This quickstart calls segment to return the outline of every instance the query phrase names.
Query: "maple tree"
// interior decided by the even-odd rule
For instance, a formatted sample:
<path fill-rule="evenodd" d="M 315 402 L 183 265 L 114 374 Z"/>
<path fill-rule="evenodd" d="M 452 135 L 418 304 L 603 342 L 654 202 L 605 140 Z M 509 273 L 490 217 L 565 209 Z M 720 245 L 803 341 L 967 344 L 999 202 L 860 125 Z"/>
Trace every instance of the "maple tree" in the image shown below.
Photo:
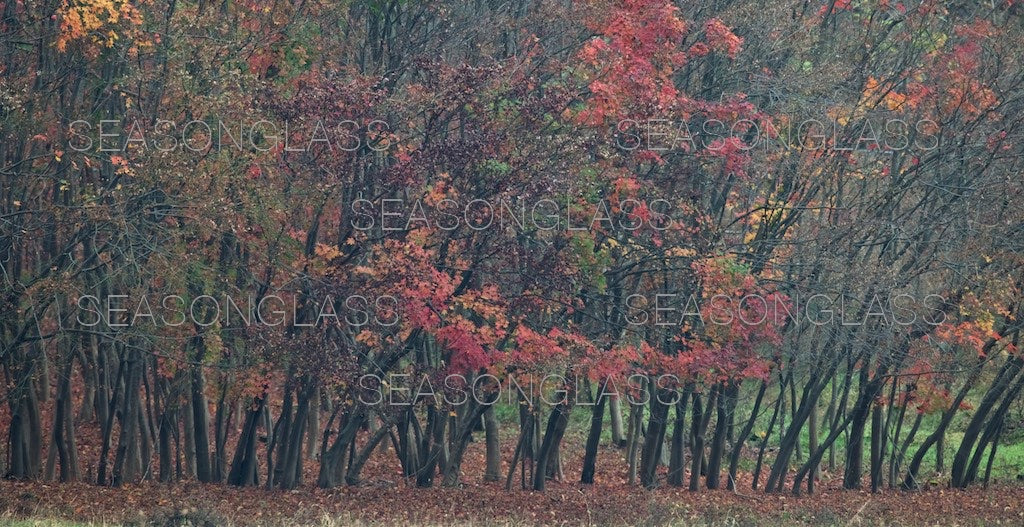
<path fill-rule="evenodd" d="M 1020 350 L 1022 306 L 1021 117 L 1019 3 L 948 5 L 934 0 L 684 4 L 661 0 L 484 3 L 378 1 L 277 3 L 56 0 L 4 3 L 0 24 L 0 362 L 4 367 L 0 470 L 8 479 L 82 481 L 117 487 L 151 479 L 279 488 L 355 486 L 390 470 L 419 488 L 466 484 L 475 439 L 484 436 L 483 479 L 540 491 L 572 474 L 585 486 L 623 479 L 628 486 L 786 490 L 813 493 L 827 471 L 847 489 L 869 488 L 921 488 L 925 459 L 954 488 L 988 481 L 1024 390 L 1024 357 Z M 601 454 L 607 428 L 624 464 Z M 586 412 L 590 418 L 577 435 L 572 416 Z"/>

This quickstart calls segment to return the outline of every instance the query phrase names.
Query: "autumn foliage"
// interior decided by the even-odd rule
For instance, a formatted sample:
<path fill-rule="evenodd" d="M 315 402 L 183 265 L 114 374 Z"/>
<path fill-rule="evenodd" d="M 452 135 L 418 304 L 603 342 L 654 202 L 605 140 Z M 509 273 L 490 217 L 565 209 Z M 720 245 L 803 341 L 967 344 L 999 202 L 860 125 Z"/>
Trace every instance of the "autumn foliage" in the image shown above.
<path fill-rule="evenodd" d="M 498 494 L 577 477 L 585 485 L 620 479 L 625 486 L 812 492 L 833 473 L 844 489 L 922 488 L 938 481 L 961 489 L 991 479 L 1000 446 L 1020 439 L 1024 364 L 1020 343 L 1024 283 L 1021 144 L 1023 74 L 1018 2 L 856 1 L 682 3 L 659 0 L 463 2 L 174 2 L 99 0 L 16 1 L 0 7 L 0 359 L 4 372 L 0 472 L 10 479 L 75 481 L 115 487 L 151 480 L 283 489 L 354 486 L 395 474 L 411 487 L 456 486 L 484 478 Z"/>

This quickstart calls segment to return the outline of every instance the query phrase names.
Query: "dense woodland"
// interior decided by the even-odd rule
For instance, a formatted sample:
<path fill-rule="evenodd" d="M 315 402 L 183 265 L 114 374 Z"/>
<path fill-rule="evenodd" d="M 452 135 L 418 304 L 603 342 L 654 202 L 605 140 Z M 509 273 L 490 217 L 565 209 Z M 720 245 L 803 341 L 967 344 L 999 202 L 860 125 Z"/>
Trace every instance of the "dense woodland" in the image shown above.
<path fill-rule="evenodd" d="M 839 473 L 847 489 L 919 489 L 927 480 L 962 488 L 989 482 L 998 451 L 1024 442 L 1024 354 L 1019 350 L 1024 307 L 1024 67 L 1024 7 L 1018 1 L 838 0 L 345 1 L 7 0 L 0 8 L 0 357 L 2 369 L 0 472 L 7 478 L 119 486 L 145 481 L 192 481 L 282 489 L 359 485 L 371 457 L 398 469 L 414 487 L 457 486 L 470 477 L 541 492 L 574 465 L 584 485 L 623 475 L 634 486 L 813 493 L 822 472 Z M 468 444 L 486 444 L 486 467 L 463 467 Z M 598 452 L 620 448 L 626 464 L 607 464 Z"/>

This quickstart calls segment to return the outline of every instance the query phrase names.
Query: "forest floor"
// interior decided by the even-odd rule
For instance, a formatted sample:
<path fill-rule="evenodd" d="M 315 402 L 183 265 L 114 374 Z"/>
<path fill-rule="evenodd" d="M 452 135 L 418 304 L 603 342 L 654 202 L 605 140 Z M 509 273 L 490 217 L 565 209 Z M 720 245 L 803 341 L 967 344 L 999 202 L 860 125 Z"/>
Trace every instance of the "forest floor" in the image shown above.
<path fill-rule="evenodd" d="M 458 489 L 418 489 L 410 486 L 379 483 L 327 491 L 308 487 L 286 492 L 191 483 L 174 485 L 142 484 L 116 489 L 80 483 L 56 484 L 2 482 L 0 486 L 0 524 L 23 525 L 326 525 L 372 524 L 431 525 L 731 525 L 1024 525 L 1024 487 L 1004 485 L 966 491 L 939 489 L 910 493 L 891 491 L 874 494 L 862 491 L 843 491 L 830 487 L 811 497 L 708 491 L 693 493 L 671 487 L 648 491 L 616 482 L 586 487 L 575 483 L 554 483 L 545 493 L 517 490 L 506 492 L 500 483 L 469 483 Z"/>
<path fill-rule="evenodd" d="M 679 525 L 703 527 L 757 525 L 838 525 L 907 526 L 958 525 L 965 526 L 1024 525 L 1024 442 L 1001 446 L 1001 467 L 988 489 L 979 484 L 965 491 L 945 488 L 949 477 L 922 471 L 922 491 L 909 492 L 887 488 L 880 492 L 842 489 L 842 470 L 823 470 L 814 495 L 797 497 L 788 492 L 773 494 L 750 490 L 756 449 L 745 447 L 736 491 L 705 489 L 695 492 L 666 485 L 666 468 L 659 468 L 659 488 L 649 491 L 628 482 L 627 450 L 612 446 L 608 429 L 602 437 L 594 486 L 579 484 L 589 414 L 574 412 L 562 446 L 563 473 L 560 480 L 549 481 L 545 492 L 522 490 L 517 470 L 510 492 L 504 486 L 517 437 L 516 414 L 503 406 L 498 413 L 501 426 L 502 481 L 484 482 L 485 448 L 481 431 L 466 449 L 459 488 L 441 488 L 439 477 L 433 488 L 418 488 L 404 478 L 392 445 L 375 450 L 363 470 L 361 485 L 325 490 L 314 487 L 319 463 L 313 459 L 304 461 L 304 484 L 292 491 L 240 488 L 219 484 L 202 484 L 186 479 L 169 485 L 150 481 L 113 488 L 82 482 L 0 481 L 0 525 L 53 527 L 131 525 L 139 527 L 341 525 Z M 98 425 L 85 422 L 77 427 L 79 456 L 85 480 L 95 481 L 92 470 L 100 453 Z M 236 444 L 237 429 L 231 431 L 228 445 Z M 369 432 L 362 431 L 357 442 L 362 445 Z M 767 477 L 767 468 L 760 478 L 762 486 Z M 155 457 L 148 466 L 157 471 Z"/>
<path fill-rule="evenodd" d="M 30 526 L 113 525 L 161 526 L 398 524 L 405 525 L 724 525 L 1024 525 L 1024 481 L 1000 481 L 985 489 L 980 486 L 965 491 L 951 490 L 937 484 L 916 493 L 888 489 L 879 493 L 841 490 L 841 474 L 824 474 L 815 495 L 796 497 L 789 493 L 771 494 L 750 490 L 750 474 L 741 474 L 737 492 L 723 490 L 692 492 L 663 485 L 652 492 L 627 483 L 623 451 L 607 445 L 601 449 L 597 484 L 589 486 L 578 484 L 581 452 L 565 452 L 565 481 L 551 481 L 545 493 L 520 490 L 518 471 L 511 491 L 505 491 L 504 482 L 483 482 L 484 446 L 481 441 L 469 445 L 460 488 L 418 488 L 402 479 L 392 451 L 374 453 L 361 486 L 324 490 L 312 486 L 316 461 L 307 462 L 306 484 L 293 491 L 235 488 L 224 485 L 183 482 L 168 484 L 146 482 L 117 489 L 90 484 L 0 481 L 0 525 Z"/>

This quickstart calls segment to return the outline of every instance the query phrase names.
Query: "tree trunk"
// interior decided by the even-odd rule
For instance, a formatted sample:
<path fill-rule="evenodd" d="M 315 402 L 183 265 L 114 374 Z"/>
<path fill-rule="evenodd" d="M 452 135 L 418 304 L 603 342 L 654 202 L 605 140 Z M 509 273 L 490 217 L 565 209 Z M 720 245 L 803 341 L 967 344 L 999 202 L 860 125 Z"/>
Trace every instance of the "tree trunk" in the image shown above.
<path fill-rule="evenodd" d="M 883 433 L 882 414 L 883 410 L 882 406 L 875 404 L 871 415 L 870 472 L 871 489 L 873 493 L 878 493 L 882 479 L 883 451 Z"/>
<path fill-rule="evenodd" d="M 499 434 L 499 424 L 492 404 L 488 406 L 484 413 L 486 452 L 486 463 L 484 479 L 487 481 L 499 481 L 501 478 L 501 464 Z"/>
<path fill-rule="evenodd" d="M 680 487 L 684 484 L 685 460 L 685 447 L 687 431 L 685 424 L 685 417 L 688 403 L 692 393 L 692 384 L 687 384 L 675 406 L 675 419 L 671 441 L 669 468 L 667 479 L 669 485 Z"/>
<path fill-rule="evenodd" d="M 699 487 L 699 481 L 702 471 L 704 460 L 705 432 L 710 419 L 711 409 L 715 404 L 718 394 L 719 385 L 716 384 L 711 390 L 706 409 L 702 405 L 699 393 L 694 393 L 693 400 L 692 437 L 693 441 L 691 447 L 692 455 L 689 491 L 697 491 Z"/>
<path fill-rule="evenodd" d="M 209 425 L 207 419 L 207 402 L 205 394 L 205 383 L 201 364 L 205 353 L 205 347 L 200 337 L 196 337 L 193 342 L 196 347 L 196 360 L 197 364 L 193 366 L 191 378 L 191 396 L 194 457 L 197 479 L 201 482 L 209 482 L 213 479 L 210 464 L 209 435 Z"/>
<path fill-rule="evenodd" d="M 544 491 L 548 474 L 548 466 L 559 443 L 560 443 L 568 423 L 569 414 L 571 410 L 570 394 L 567 394 L 566 400 L 555 406 L 549 417 L 542 443 L 538 452 L 533 476 L 534 476 L 533 488 L 537 491 Z"/>
<path fill-rule="evenodd" d="M 125 395 L 121 411 L 121 430 L 113 468 L 112 485 L 119 488 L 125 480 L 134 480 L 135 475 L 125 469 L 131 443 L 135 443 L 139 440 L 137 431 L 138 425 L 139 391 L 139 379 L 142 366 L 139 352 L 135 350 L 125 352 L 129 354 L 127 366 L 128 371 L 125 381 Z"/>
<path fill-rule="evenodd" d="M 609 412 L 611 420 L 612 434 L 612 443 L 618 448 L 625 448 L 627 439 L 623 431 L 623 427 L 620 396 L 616 393 L 610 396 L 609 407 Z"/>
<path fill-rule="evenodd" d="M 986 420 L 989 416 L 993 407 L 1022 368 L 1024 364 L 1024 357 L 1011 357 L 987 391 L 968 425 L 953 460 L 951 468 L 951 485 L 956 488 L 966 488 L 970 479 L 968 471 L 968 461 L 978 436 L 982 431 Z"/>
<path fill-rule="evenodd" d="M 263 413 L 265 402 L 265 397 L 255 397 L 247 412 L 242 431 L 238 439 L 235 451 L 228 474 L 227 483 L 236 486 L 258 486 L 258 481 L 256 476 L 257 458 L 256 448 L 259 424 Z"/>
<path fill-rule="evenodd" d="M 717 489 L 720 485 L 720 476 L 723 456 L 725 451 L 728 432 L 732 425 L 732 406 L 737 396 L 739 385 L 730 381 L 719 389 L 721 393 L 717 402 L 717 414 L 715 430 L 709 454 L 706 483 L 708 489 Z"/>
<path fill-rule="evenodd" d="M 750 416 L 740 433 L 734 444 L 730 455 L 729 472 L 729 479 L 726 486 L 730 490 L 736 490 L 736 480 L 738 468 L 738 464 L 742 451 L 752 432 L 759 414 L 761 405 L 768 386 L 767 381 L 762 381 L 755 399 Z"/>
<path fill-rule="evenodd" d="M 596 461 L 603 421 L 604 409 L 608 397 L 605 392 L 607 385 L 607 380 L 600 383 L 595 403 L 592 409 L 591 423 L 586 443 L 581 478 L 581 484 L 593 484 L 596 467 Z"/>
<path fill-rule="evenodd" d="M 667 428 L 668 414 L 671 403 L 667 400 L 672 392 L 659 388 L 652 376 L 647 383 L 650 388 L 650 416 L 641 453 L 640 474 L 641 484 L 646 488 L 653 488 L 657 485 L 656 474 Z"/>

